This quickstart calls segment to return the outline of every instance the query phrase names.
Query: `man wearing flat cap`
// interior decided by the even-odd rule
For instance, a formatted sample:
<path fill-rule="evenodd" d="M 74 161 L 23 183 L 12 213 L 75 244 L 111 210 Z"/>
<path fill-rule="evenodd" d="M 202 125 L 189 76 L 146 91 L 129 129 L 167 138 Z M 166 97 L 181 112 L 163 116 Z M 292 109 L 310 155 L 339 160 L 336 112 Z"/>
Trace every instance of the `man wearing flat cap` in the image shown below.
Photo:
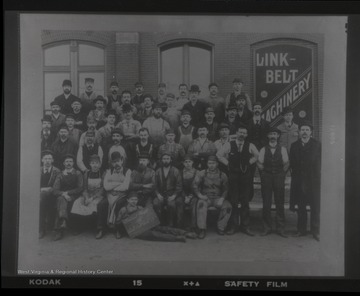
<path fill-rule="evenodd" d="M 60 126 L 65 123 L 65 114 L 62 114 L 61 112 L 61 108 L 58 102 L 53 101 L 50 103 L 51 111 L 51 116 L 50 114 L 52 121 L 52 130 L 54 135 L 56 135 L 58 133 L 59 129 Z"/>
<path fill-rule="evenodd" d="M 293 122 L 294 112 L 292 108 L 290 107 L 285 107 L 282 113 L 282 116 L 284 120 L 284 122 L 279 125 L 278 128 L 281 132 L 281 135 L 279 141 L 280 145 L 286 147 L 289 154 L 291 145 L 299 139 L 299 128 L 297 124 Z"/>
<path fill-rule="evenodd" d="M 87 114 L 92 110 L 93 106 L 93 102 L 96 98 L 98 96 L 94 90 L 94 84 L 95 80 L 93 79 L 94 78 L 89 77 L 85 78 L 85 88 L 84 92 L 80 95 L 80 99 L 83 107 Z"/>
<path fill-rule="evenodd" d="M 131 178 L 130 187 L 129 191 L 136 191 L 139 199 L 139 205 L 144 206 L 142 207 L 148 206 L 152 206 L 152 202 L 155 197 L 155 171 L 149 166 L 150 162 L 150 155 L 147 153 L 143 153 L 138 156 L 138 165 L 136 169 L 132 171 Z"/>
<path fill-rule="evenodd" d="M 297 227 L 298 232 L 295 236 L 305 236 L 307 233 L 307 213 L 306 206 L 310 205 L 310 229 L 314 239 L 319 240 L 320 208 L 320 192 L 321 170 L 321 143 L 312 137 L 313 127 L 311 123 L 304 121 L 299 126 L 300 139 L 295 142 L 291 145 L 290 152 L 291 183 L 290 202 L 290 209 L 295 212 L 295 205 L 297 205 L 298 223 Z"/>
<path fill-rule="evenodd" d="M 158 89 L 157 93 L 156 102 L 164 104 L 166 103 L 166 93 L 167 95 L 166 88 L 166 84 L 162 82 L 161 81 L 158 85 Z"/>
<path fill-rule="evenodd" d="M 79 99 L 79 98 L 72 94 L 71 91 L 72 85 L 71 81 L 66 79 L 66 80 L 63 81 L 62 86 L 63 90 L 63 94 L 60 95 L 55 98 L 54 101 L 60 106 L 62 114 L 67 114 L 71 113 L 72 110 L 71 105 L 75 99 Z"/>
<path fill-rule="evenodd" d="M 121 104 L 116 110 L 116 114 L 117 112 L 119 122 L 123 121 L 125 119 L 123 109 L 124 106 L 130 105 L 133 113 L 134 117 L 137 116 L 138 112 L 137 108 L 132 104 L 131 96 L 132 96 L 131 92 L 128 90 L 124 90 L 121 95 Z"/>
<path fill-rule="evenodd" d="M 65 229 L 68 227 L 69 212 L 75 199 L 79 197 L 83 189 L 83 177 L 80 171 L 74 169 L 75 159 L 74 155 L 70 154 L 66 154 L 63 159 L 63 163 L 64 169 L 57 177 L 54 184 L 54 194 L 57 199 L 56 206 L 55 234 L 53 240 L 59 240 L 63 237 Z"/>
<path fill-rule="evenodd" d="M 197 131 L 195 127 L 194 126 L 190 124 L 191 120 L 191 112 L 185 109 L 181 111 L 180 121 L 180 125 L 177 130 L 177 134 L 176 141 L 177 142 L 184 147 L 185 152 L 187 152 L 188 148 L 193 141 L 193 140 L 197 138 Z"/>
<path fill-rule="evenodd" d="M 270 234 L 272 230 L 271 203 L 272 205 L 273 193 L 276 207 L 276 233 L 281 236 L 286 238 L 285 229 L 285 212 L 284 208 L 285 186 L 285 176 L 289 166 L 289 157 L 286 148 L 279 145 L 278 140 L 281 134 L 281 132 L 275 127 L 269 129 L 267 136 L 268 138 L 268 144 L 260 150 L 257 164 L 260 171 L 261 179 L 261 190 L 263 202 L 263 227 L 264 229 L 261 235 L 264 236 Z"/>
<path fill-rule="evenodd" d="M 228 179 L 225 173 L 221 172 L 218 168 L 218 160 L 216 156 L 213 155 L 208 157 L 207 162 L 207 167 L 196 175 L 193 185 L 193 190 L 198 198 L 197 207 L 197 222 L 199 237 L 201 239 L 205 238 L 207 225 L 207 215 L 208 207 L 212 206 L 220 210 L 217 223 L 217 231 L 219 235 L 224 235 L 227 225 L 231 215 L 232 207 L 229 201 L 226 200 L 228 192 Z"/>
<path fill-rule="evenodd" d="M 103 151 L 99 144 L 95 142 L 95 132 L 93 131 L 87 131 L 85 134 L 85 145 L 79 147 L 77 154 L 77 165 L 80 171 L 83 173 L 90 170 L 91 169 L 90 164 L 90 157 L 94 155 L 98 155 L 100 163 L 100 165 L 102 164 L 103 156 Z"/>
<path fill-rule="evenodd" d="M 52 119 L 50 115 L 45 115 L 42 119 L 41 142 L 41 151 L 46 150 L 50 150 L 53 143 L 55 141 L 56 135 L 53 131 L 52 126 Z"/>
<path fill-rule="evenodd" d="M 107 97 L 107 105 L 106 107 L 107 111 L 113 110 L 115 111 L 119 108 L 122 103 L 121 100 L 121 96 L 119 93 L 119 87 L 118 82 L 114 81 L 110 83 L 110 92 Z"/>
<path fill-rule="evenodd" d="M 190 112 L 191 116 L 191 124 L 196 127 L 202 122 L 203 122 L 203 113 L 204 115 L 206 109 L 209 105 L 206 103 L 199 100 L 200 90 L 200 89 L 198 85 L 191 85 L 190 92 L 189 90 L 190 95 L 190 99 L 189 102 L 184 105 L 183 110 L 187 110 Z"/>
<path fill-rule="evenodd" d="M 53 188 L 57 176 L 61 173 L 59 169 L 53 166 L 54 159 L 53 156 L 53 152 L 49 150 L 44 150 L 41 154 L 42 156 L 41 161 L 42 161 L 40 181 L 40 198 L 39 221 L 39 240 L 45 236 L 47 230 L 53 226 L 55 215 L 55 209 L 56 201 Z"/>
<path fill-rule="evenodd" d="M 158 216 L 162 225 L 173 227 L 180 223 L 183 218 L 179 216 L 179 210 L 182 206 L 182 197 L 181 199 L 182 186 L 181 175 L 178 169 L 172 165 L 171 160 L 171 156 L 169 152 L 165 151 L 161 157 L 161 167 L 156 170 L 155 178 L 156 190 L 156 196 L 153 201 L 153 205 L 154 209 Z"/>
<path fill-rule="evenodd" d="M 219 123 L 223 122 L 225 118 L 225 100 L 222 96 L 218 96 L 218 85 L 214 82 L 209 84 L 208 89 L 209 87 L 209 95 L 208 97 L 204 99 L 204 102 L 209 104 L 214 110 L 215 117 L 215 121 Z"/>
<path fill-rule="evenodd" d="M 238 96 L 235 100 L 235 103 L 237 107 L 237 117 L 240 123 L 246 125 L 249 120 L 253 117 L 253 114 L 247 106 L 247 104 L 246 97 L 242 96 Z"/>
<path fill-rule="evenodd" d="M 69 130 L 68 125 L 64 124 L 60 126 L 59 133 L 58 131 L 59 136 L 55 141 L 52 146 L 51 149 L 53 151 L 54 157 L 54 166 L 58 167 L 59 169 L 63 169 L 63 158 L 68 154 L 76 155 L 78 148 L 78 144 L 71 139 L 69 137 Z"/>
<path fill-rule="evenodd" d="M 218 122 L 217 122 L 214 120 L 215 116 L 215 112 L 213 107 L 207 107 L 205 110 L 204 119 L 205 117 L 204 123 L 207 127 L 208 131 L 208 139 L 213 142 L 219 138 L 218 135 Z"/>
<path fill-rule="evenodd" d="M 233 88 L 233 92 L 228 95 L 225 100 L 225 105 L 226 109 L 230 104 L 236 104 L 236 100 L 241 97 L 245 99 L 247 108 L 250 110 L 252 109 L 252 104 L 249 95 L 242 90 L 244 85 L 244 83 L 242 79 L 238 78 L 234 78 L 232 82 Z"/>
<path fill-rule="evenodd" d="M 181 170 L 182 168 L 182 163 L 185 155 L 185 151 L 182 145 L 179 144 L 175 142 L 175 133 L 173 129 L 170 129 L 166 131 L 165 136 L 166 140 L 165 144 L 161 145 L 158 150 L 157 159 L 160 160 L 157 166 L 161 166 L 161 156 L 166 152 L 170 153 L 170 154 L 172 158 L 172 165 Z"/>

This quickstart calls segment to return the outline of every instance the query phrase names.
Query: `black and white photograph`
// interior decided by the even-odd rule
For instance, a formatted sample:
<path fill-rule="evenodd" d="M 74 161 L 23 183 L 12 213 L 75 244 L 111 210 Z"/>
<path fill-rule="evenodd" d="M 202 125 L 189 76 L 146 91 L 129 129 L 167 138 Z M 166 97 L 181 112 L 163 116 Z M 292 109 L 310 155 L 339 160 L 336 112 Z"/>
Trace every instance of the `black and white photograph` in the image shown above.
<path fill-rule="evenodd" d="M 17 275 L 84 276 L 265 276 L 324 277 L 345 275 L 344 233 L 345 161 L 346 16 L 273 16 L 131 15 L 20 13 L 20 158 L 18 246 Z"/>

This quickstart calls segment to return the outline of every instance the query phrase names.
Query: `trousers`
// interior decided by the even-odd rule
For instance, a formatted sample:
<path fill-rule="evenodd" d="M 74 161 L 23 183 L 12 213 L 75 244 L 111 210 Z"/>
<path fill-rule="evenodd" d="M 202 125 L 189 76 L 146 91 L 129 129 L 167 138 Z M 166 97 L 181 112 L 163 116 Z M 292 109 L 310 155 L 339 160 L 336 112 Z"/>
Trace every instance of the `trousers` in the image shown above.
<path fill-rule="evenodd" d="M 156 197 L 155 197 L 153 201 L 153 207 L 158 216 L 161 223 L 161 225 L 166 226 L 174 227 L 175 225 L 179 227 L 182 224 L 184 208 L 184 202 L 182 197 L 178 196 L 172 201 L 168 201 L 165 197 L 162 201 Z"/>

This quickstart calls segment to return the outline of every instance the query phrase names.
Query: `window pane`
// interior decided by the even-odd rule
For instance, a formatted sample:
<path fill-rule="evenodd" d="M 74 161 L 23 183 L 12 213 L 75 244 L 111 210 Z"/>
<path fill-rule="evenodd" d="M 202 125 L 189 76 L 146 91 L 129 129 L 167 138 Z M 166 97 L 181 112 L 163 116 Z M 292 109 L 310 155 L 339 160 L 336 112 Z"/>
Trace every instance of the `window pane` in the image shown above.
<path fill-rule="evenodd" d="M 70 44 L 60 45 L 44 49 L 44 60 L 45 66 L 69 66 L 70 64 L 70 47 Z"/>
<path fill-rule="evenodd" d="M 57 96 L 62 94 L 63 93 L 62 86 L 63 80 L 68 79 L 70 79 L 70 73 L 59 73 L 45 72 L 44 82 L 45 90 L 45 109 L 50 109 L 50 104 L 54 99 Z"/>
<path fill-rule="evenodd" d="M 179 84 L 183 83 L 183 47 L 177 47 L 166 50 L 161 53 L 162 65 L 161 72 L 162 82 L 166 83 L 168 92 L 173 92 L 176 96 L 178 93 L 178 88 Z"/>
<path fill-rule="evenodd" d="M 80 44 L 79 47 L 79 65 L 83 66 L 87 66 L 91 65 L 96 66 L 100 66 L 104 65 L 104 50 L 100 48 L 97 47 L 84 44 Z"/>
<path fill-rule="evenodd" d="M 208 86 L 210 82 L 211 76 L 211 51 L 196 47 L 189 47 L 189 68 L 190 84 L 195 84 L 199 85 L 201 91 L 200 96 L 205 97 L 209 95 Z"/>
<path fill-rule="evenodd" d="M 96 72 L 90 73 L 92 72 L 83 72 L 79 73 L 79 91 L 78 93 L 80 97 L 81 95 L 81 94 L 85 92 L 85 78 L 92 78 L 94 79 L 94 83 L 93 92 L 94 92 L 98 95 L 104 96 L 105 92 L 104 85 L 104 73 Z"/>

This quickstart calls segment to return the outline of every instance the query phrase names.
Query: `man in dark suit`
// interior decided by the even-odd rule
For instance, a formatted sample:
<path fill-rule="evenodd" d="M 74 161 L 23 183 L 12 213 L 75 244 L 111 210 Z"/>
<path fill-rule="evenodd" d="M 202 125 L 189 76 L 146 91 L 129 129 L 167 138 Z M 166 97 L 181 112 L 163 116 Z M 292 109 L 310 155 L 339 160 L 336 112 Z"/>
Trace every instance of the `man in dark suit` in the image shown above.
<path fill-rule="evenodd" d="M 64 93 L 60 95 L 55 98 L 54 101 L 59 105 L 61 109 L 61 113 L 66 114 L 70 114 L 73 110 L 71 106 L 74 101 L 74 100 L 78 99 L 79 100 L 80 99 L 71 93 L 72 84 L 70 80 L 64 80 L 62 84 L 63 92 Z"/>
<path fill-rule="evenodd" d="M 191 116 L 191 125 L 197 127 L 203 120 L 206 108 L 210 106 L 206 103 L 199 100 L 200 89 L 198 85 L 192 85 L 189 92 L 190 92 L 190 99 L 188 103 L 187 103 L 183 106 L 183 110 L 187 110 L 190 112 Z"/>
<path fill-rule="evenodd" d="M 45 236 L 47 228 L 47 221 L 50 225 L 55 221 L 50 221 L 55 218 L 55 197 L 53 193 L 53 187 L 56 177 L 61 173 L 59 169 L 53 166 L 54 159 L 52 151 L 48 150 L 44 150 L 42 153 L 42 160 L 40 184 L 40 193 L 39 226 L 39 240 Z"/>
<path fill-rule="evenodd" d="M 56 135 L 53 131 L 52 126 L 52 119 L 50 115 L 45 115 L 42 119 L 41 142 L 41 151 L 51 149 L 51 147 L 55 139 Z"/>
<path fill-rule="evenodd" d="M 119 92 L 119 87 L 118 82 L 114 81 L 110 83 L 110 93 L 107 97 L 107 107 L 106 105 L 107 111 L 111 110 L 115 110 L 116 111 L 118 107 L 122 104 L 121 101 L 121 95 L 117 92 Z"/>
<path fill-rule="evenodd" d="M 320 190 L 321 168 L 321 143 L 313 138 L 311 137 L 313 130 L 312 123 L 304 122 L 299 125 L 300 131 L 300 139 L 292 144 L 290 150 L 291 183 L 290 204 L 290 209 L 295 212 L 295 205 L 298 205 L 297 215 L 298 213 L 298 226 L 297 224 L 298 233 L 294 236 L 305 236 L 307 233 L 307 213 L 306 206 L 310 205 L 310 221 L 311 231 L 314 239 L 319 240 L 320 206 Z"/>

